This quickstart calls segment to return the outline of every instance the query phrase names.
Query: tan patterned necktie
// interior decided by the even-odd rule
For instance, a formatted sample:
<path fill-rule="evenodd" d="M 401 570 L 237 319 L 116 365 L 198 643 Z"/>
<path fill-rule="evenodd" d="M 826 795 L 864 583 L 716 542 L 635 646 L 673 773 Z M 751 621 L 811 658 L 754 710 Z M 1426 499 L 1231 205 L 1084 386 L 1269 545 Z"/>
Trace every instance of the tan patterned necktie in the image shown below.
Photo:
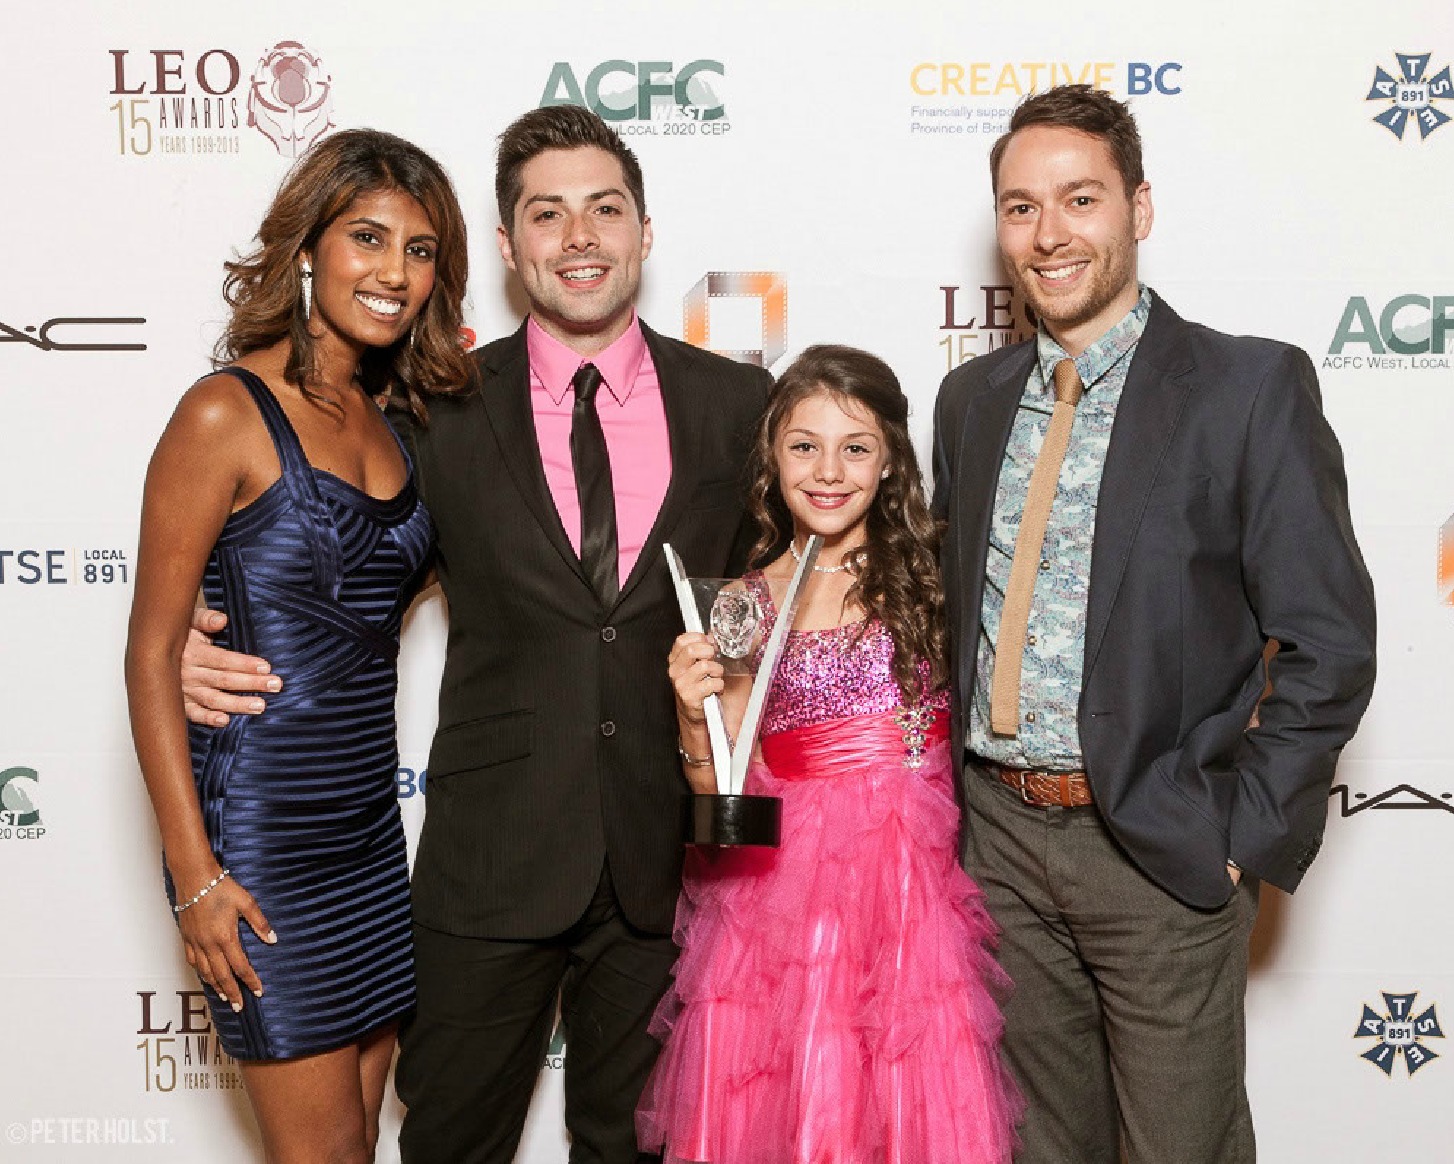
<path fill-rule="evenodd" d="M 991 691 L 991 729 L 994 735 L 1012 737 L 1018 735 L 1021 674 L 1030 612 L 1037 574 L 1050 565 L 1041 559 L 1044 538 L 1072 428 L 1076 407 L 1083 393 L 1083 386 L 1072 359 L 1060 360 L 1053 369 L 1055 406 L 1029 483 L 1002 610 Z"/>

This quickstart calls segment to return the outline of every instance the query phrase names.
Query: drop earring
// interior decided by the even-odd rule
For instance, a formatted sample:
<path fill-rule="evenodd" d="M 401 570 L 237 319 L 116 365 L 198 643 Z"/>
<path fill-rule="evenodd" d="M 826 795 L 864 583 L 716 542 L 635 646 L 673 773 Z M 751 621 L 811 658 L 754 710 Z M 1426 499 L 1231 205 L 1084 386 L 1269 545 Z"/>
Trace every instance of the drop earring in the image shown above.
<path fill-rule="evenodd" d="M 305 320 L 311 315 L 312 293 L 312 274 L 311 265 L 305 259 L 302 264 L 300 275 L 302 291 L 302 301 L 304 310 Z"/>

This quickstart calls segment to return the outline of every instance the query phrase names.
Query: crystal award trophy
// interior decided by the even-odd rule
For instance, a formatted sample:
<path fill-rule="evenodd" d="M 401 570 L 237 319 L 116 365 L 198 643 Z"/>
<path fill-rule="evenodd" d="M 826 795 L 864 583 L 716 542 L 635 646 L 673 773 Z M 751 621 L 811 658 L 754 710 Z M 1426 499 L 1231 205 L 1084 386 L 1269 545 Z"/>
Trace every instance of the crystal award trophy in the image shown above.
<path fill-rule="evenodd" d="M 691 796 L 688 839 L 693 844 L 777 846 L 780 837 L 781 801 L 775 797 L 744 794 L 743 787 L 754 750 L 766 697 L 793 621 L 803 584 L 815 562 L 823 539 L 811 536 L 789 582 L 761 581 L 777 613 L 771 622 L 756 595 L 741 579 L 689 578 L 678 555 L 669 544 L 664 549 L 687 631 L 709 634 L 717 647 L 717 660 L 724 665 L 729 692 L 751 683 L 744 704 L 739 697 L 729 701 L 734 711 L 741 705 L 740 723 L 736 725 L 735 744 L 729 734 L 729 708 L 718 694 L 708 695 L 704 704 L 717 792 Z"/>

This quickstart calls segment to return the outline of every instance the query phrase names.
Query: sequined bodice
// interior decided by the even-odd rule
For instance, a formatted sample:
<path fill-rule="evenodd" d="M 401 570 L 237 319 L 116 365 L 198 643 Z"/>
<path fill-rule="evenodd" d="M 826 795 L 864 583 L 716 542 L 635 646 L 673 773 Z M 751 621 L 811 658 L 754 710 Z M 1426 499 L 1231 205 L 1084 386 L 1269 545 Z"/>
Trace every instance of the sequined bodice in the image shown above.
<path fill-rule="evenodd" d="M 765 707 L 761 731 L 764 736 L 826 721 L 895 710 L 904 703 L 892 670 L 894 641 L 882 623 L 875 618 L 823 630 L 794 631 L 789 633 Z M 760 574 L 750 574 L 743 580 L 760 604 L 769 627 L 777 614 Z M 938 691 L 927 703 L 936 710 L 948 708 L 948 692 Z M 927 681 L 929 667 L 921 663 L 921 669 Z"/>

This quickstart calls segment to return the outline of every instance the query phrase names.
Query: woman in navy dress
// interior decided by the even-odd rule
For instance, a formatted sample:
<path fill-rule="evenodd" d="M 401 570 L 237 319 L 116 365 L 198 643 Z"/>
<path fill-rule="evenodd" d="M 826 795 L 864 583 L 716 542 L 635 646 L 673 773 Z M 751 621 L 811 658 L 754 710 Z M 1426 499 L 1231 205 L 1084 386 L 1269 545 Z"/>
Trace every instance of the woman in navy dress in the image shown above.
<path fill-rule="evenodd" d="M 434 530 L 416 494 L 408 457 L 383 418 L 378 401 L 389 395 L 424 414 L 423 394 L 461 387 L 469 370 L 459 337 L 467 265 L 464 222 L 447 174 L 422 151 L 393 135 L 357 129 L 326 137 L 291 170 L 263 220 L 254 254 L 228 265 L 225 295 L 233 314 L 218 346 L 219 368 L 185 393 L 158 444 L 147 475 L 126 669 L 133 736 L 162 837 L 167 888 L 188 959 L 203 981 L 221 1044 L 238 1061 L 270 1161 L 371 1161 L 396 1027 L 415 1000 L 405 842 L 394 790 L 396 656 L 402 615 L 428 570 Z M 284 680 L 261 717 L 235 715 L 212 727 L 187 726 L 177 668 L 199 589 L 227 618 L 224 645 L 270 658 Z"/>

